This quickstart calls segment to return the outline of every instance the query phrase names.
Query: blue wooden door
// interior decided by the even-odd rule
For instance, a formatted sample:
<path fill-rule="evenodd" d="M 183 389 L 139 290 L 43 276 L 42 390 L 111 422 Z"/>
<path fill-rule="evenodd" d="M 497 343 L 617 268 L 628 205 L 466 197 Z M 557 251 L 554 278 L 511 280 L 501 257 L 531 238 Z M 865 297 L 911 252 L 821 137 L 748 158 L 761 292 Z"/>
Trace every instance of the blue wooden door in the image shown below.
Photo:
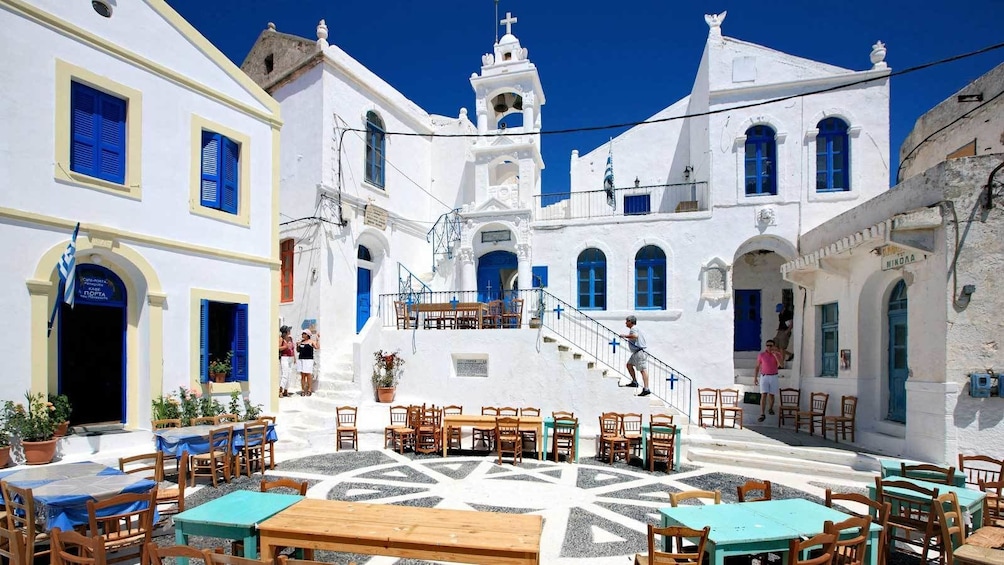
<path fill-rule="evenodd" d="M 908 357 L 908 346 L 907 303 L 906 286 L 904 282 L 900 280 L 894 288 L 889 300 L 888 313 L 889 338 L 888 343 L 888 420 L 905 423 L 906 419 L 906 393 L 905 384 L 909 374 Z"/>
<path fill-rule="evenodd" d="M 503 292 L 502 270 L 515 270 L 517 266 L 517 259 L 515 254 L 507 251 L 494 251 L 479 257 L 477 271 L 477 288 L 479 301 L 485 302 L 503 298 Z"/>
<path fill-rule="evenodd" d="M 357 269 L 357 333 L 359 333 L 370 317 L 371 313 L 371 270 L 359 266 Z"/>
<path fill-rule="evenodd" d="M 734 327 L 734 351 L 759 351 L 761 344 L 761 309 L 760 290 L 735 290 Z"/>

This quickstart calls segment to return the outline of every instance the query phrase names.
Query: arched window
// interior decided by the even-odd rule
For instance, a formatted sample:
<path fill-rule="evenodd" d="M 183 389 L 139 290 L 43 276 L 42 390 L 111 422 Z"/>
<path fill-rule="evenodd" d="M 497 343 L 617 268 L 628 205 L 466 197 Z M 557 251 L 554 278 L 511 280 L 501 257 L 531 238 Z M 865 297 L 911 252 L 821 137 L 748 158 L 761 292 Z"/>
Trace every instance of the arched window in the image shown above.
<path fill-rule="evenodd" d="M 384 187 L 385 154 L 385 132 L 383 122 L 375 112 L 369 111 L 367 117 L 365 180 L 378 187 Z"/>
<path fill-rule="evenodd" d="M 746 196 L 776 195 L 776 148 L 775 131 L 770 127 L 763 124 L 749 128 L 746 132 L 745 153 L 745 192 Z"/>
<path fill-rule="evenodd" d="M 828 118 L 819 122 L 817 126 L 819 132 L 816 138 L 816 188 L 818 192 L 848 191 L 850 189 L 849 160 L 848 125 L 842 120 L 838 118 Z"/>
<path fill-rule="evenodd" d="M 606 310 L 606 261 L 605 256 L 599 249 L 591 248 L 585 250 L 580 253 L 577 260 L 578 308 L 585 310 Z"/>
<path fill-rule="evenodd" d="M 635 309 L 653 309 L 664 310 L 666 306 L 666 257 L 664 252 L 656 246 L 650 245 L 644 247 L 637 252 L 635 259 Z"/>
<path fill-rule="evenodd" d="M 371 254 L 368 248 L 359 244 L 357 252 L 357 259 L 372 262 Z"/>

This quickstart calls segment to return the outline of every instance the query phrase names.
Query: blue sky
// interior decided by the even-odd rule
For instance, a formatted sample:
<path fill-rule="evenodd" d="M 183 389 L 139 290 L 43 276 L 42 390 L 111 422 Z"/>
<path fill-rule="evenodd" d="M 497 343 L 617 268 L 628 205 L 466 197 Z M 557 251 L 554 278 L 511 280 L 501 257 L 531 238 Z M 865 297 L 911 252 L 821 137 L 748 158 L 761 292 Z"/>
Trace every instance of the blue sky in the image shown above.
<path fill-rule="evenodd" d="M 1004 40 L 999 27 L 1004 18 L 1004 0 L 964 2 L 846 0 L 838 3 L 751 1 L 694 2 L 687 0 L 620 0 L 612 3 L 593 0 L 500 0 L 500 15 L 510 10 L 519 20 L 512 29 L 537 67 L 548 103 L 541 109 L 544 131 L 644 120 L 689 93 L 708 32 L 702 14 L 729 10 L 722 29 L 725 35 L 795 55 L 855 70 L 868 69 L 871 44 L 881 39 L 888 48 L 887 62 L 894 71 L 988 46 Z M 468 76 L 480 70 L 481 55 L 491 51 L 495 36 L 493 0 L 387 0 L 380 2 L 301 0 L 166 0 L 238 66 L 269 21 L 280 31 L 313 39 L 318 19 L 326 19 L 330 40 L 430 113 L 454 116 L 465 106 L 473 116 L 474 100 Z M 899 147 L 921 114 L 1004 60 L 1004 49 L 891 79 L 891 154 L 894 178 Z M 546 136 L 542 142 L 544 160 L 543 191 L 567 192 L 570 153 L 574 148 L 585 154 L 621 130 Z M 630 182 L 621 174 L 618 185 Z"/>

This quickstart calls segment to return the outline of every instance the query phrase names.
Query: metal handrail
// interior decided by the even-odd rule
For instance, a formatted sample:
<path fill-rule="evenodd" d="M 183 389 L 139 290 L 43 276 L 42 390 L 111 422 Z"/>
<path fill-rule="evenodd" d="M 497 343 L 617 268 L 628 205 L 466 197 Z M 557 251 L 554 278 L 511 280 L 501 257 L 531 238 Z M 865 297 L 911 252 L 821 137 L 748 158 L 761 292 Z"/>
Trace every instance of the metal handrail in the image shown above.
<path fill-rule="evenodd" d="M 433 253 L 433 261 L 432 270 L 436 273 L 438 258 L 444 256 L 448 259 L 453 259 L 453 247 L 460 240 L 461 234 L 461 221 L 458 208 L 443 214 L 439 217 L 434 225 L 427 234 L 427 242 L 432 243 Z"/>

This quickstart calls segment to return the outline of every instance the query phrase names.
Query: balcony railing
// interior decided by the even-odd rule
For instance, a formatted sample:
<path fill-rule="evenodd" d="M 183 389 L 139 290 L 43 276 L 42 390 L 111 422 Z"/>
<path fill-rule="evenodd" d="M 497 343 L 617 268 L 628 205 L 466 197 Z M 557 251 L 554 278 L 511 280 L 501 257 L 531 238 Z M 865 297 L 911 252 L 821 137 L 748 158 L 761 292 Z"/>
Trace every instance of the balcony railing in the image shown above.
<path fill-rule="evenodd" d="M 552 193 L 535 196 L 535 220 L 557 220 L 649 215 L 654 214 L 676 214 L 709 210 L 710 203 L 706 181 L 677 184 L 641 186 L 615 189 L 609 192 L 604 190 L 564 193 Z"/>

